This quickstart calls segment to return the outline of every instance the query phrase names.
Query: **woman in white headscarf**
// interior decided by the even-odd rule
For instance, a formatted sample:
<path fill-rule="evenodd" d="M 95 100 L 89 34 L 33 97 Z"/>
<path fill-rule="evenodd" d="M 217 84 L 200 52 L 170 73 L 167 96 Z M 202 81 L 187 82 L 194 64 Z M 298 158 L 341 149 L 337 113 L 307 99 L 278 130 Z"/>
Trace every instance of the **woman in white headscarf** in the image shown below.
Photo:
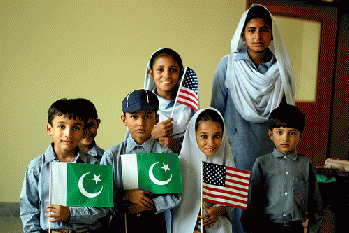
<path fill-rule="evenodd" d="M 219 112 L 211 107 L 197 112 L 191 119 L 185 134 L 179 158 L 183 183 L 183 191 L 181 203 L 179 207 L 173 210 L 174 214 L 172 227 L 174 233 L 193 233 L 196 227 L 201 206 L 201 182 L 202 178 L 201 175 L 202 163 L 203 161 L 231 167 L 235 167 L 230 147 L 225 133 L 223 118 Z M 208 114 L 213 119 L 212 122 L 220 121 L 220 124 L 223 131 L 222 134 L 220 147 L 212 150 L 212 155 L 208 156 L 203 153 L 201 148 L 198 144 L 197 139 L 197 135 L 198 123 L 202 122 L 203 113 Z M 232 217 L 232 207 L 224 207 L 223 211 L 226 215 L 219 215 L 217 221 L 210 227 L 205 229 L 206 233 L 214 232 L 215 233 L 230 233 L 232 228 L 230 221 L 227 216 Z M 218 205 L 214 205 L 205 201 L 203 205 L 210 207 L 221 207 Z"/>
<path fill-rule="evenodd" d="M 260 5 L 252 5 L 242 16 L 231 43 L 231 54 L 224 56 L 217 67 L 213 81 L 211 106 L 220 111 L 224 118 L 227 126 L 226 131 L 228 137 L 232 145 L 231 146 L 236 166 L 239 169 L 251 171 L 253 165 L 257 157 L 272 152 L 274 145 L 267 133 L 267 125 L 266 121 L 271 111 L 283 103 L 295 105 L 295 91 L 294 76 L 292 64 L 281 39 L 274 20 L 267 8 Z M 237 210 L 234 215 L 233 226 L 234 233 L 244 232 L 240 222 L 241 210 Z"/>
<path fill-rule="evenodd" d="M 155 139 L 160 141 L 158 142 L 168 147 L 175 153 L 179 153 L 184 135 L 184 133 L 191 118 L 196 111 L 191 108 L 182 104 L 175 104 L 175 100 L 179 86 L 184 70 L 181 58 L 179 54 L 170 48 L 161 48 L 153 53 L 148 64 L 146 69 L 144 89 L 152 91 L 157 95 L 159 102 L 159 109 L 158 113 L 159 117 L 159 124 L 155 126 L 151 136 Z"/>

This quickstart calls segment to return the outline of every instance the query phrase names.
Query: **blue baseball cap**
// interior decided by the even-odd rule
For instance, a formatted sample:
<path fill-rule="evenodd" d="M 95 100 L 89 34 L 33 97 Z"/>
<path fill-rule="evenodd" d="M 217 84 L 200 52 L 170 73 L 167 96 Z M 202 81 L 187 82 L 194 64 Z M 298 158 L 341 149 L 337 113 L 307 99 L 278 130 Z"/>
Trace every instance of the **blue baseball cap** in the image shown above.
<path fill-rule="evenodd" d="M 152 110 L 157 111 L 159 107 L 159 102 L 156 95 L 151 91 L 142 89 L 138 90 L 136 90 L 130 93 L 126 96 L 122 102 L 122 111 L 125 113 L 132 113 L 141 110 Z"/>

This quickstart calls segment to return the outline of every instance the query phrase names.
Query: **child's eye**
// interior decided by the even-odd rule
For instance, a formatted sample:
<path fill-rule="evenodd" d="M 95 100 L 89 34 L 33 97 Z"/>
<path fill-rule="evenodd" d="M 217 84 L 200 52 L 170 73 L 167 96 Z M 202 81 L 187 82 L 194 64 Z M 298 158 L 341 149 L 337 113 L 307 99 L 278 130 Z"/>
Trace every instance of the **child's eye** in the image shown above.
<path fill-rule="evenodd" d="M 163 70 L 163 68 L 158 68 L 157 70 L 158 72 L 162 72 Z"/>
<path fill-rule="evenodd" d="M 80 130 L 80 127 L 79 126 L 75 126 L 74 125 L 73 130 L 78 130 L 76 131 Z"/>
<path fill-rule="evenodd" d="M 146 115 L 145 114 L 144 119 L 148 119 L 152 117 L 150 115 Z"/>
<path fill-rule="evenodd" d="M 131 119 L 137 119 L 137 116 L 132 116 L 134 115 L 130 116 Z"/>
<path fill-rule="evenodd" d="M 290 132 L 289 134 L 294 136 L 295 134 L 296 136 L 296 132 Z"/>
<path fill-rule="evenodd" d="M 280 135 L 282 134 L 282 131 L 277 131 L 276 133 Z"/>
<path fill-rule="evenodd" d="M 64 129 L 64 125 L 58 125 L 57 127 L 60 129 Z"/>
<path fill-rule="evenodd" d="M 171 68 L 170 71 L 172 73 L 177 73 L 177 69 L 175 68 Z"/>
<path fill-rule="evenodd" d="M 220 139 L 222 136 L 223 135 L 215 135 L 215 138 Z"/>
<path fill-rule="evenodd" d="M 203 139 L 207 139 L 208 138 L 207 135 L 201 135 L 202 140 Z"/>

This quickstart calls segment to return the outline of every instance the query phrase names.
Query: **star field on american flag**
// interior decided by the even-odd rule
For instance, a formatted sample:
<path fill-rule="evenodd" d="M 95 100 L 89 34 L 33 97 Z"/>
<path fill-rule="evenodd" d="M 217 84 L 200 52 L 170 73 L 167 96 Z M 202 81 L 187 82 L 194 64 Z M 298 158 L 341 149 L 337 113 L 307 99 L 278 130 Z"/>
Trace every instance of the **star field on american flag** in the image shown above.
<path fill-rule="evenodd" d="M 203 199 L 206 201 L 217 204 L 236 207 L 243 209 L 247 209 L 247 202 L 249 183 L 250 172 L 234 168 L 216 164 L 203 162 Z"/>
<path fill-rule="evenodd" d="M 198 79 L 196 74 L 195 71 L 188 67 L 187 67 L 183 78 L 181 82 L 181 86 L 177 96 L 177 103 L 183 104 L 188 106 L 192 108 L 197 111 L 198 111 Z"/>

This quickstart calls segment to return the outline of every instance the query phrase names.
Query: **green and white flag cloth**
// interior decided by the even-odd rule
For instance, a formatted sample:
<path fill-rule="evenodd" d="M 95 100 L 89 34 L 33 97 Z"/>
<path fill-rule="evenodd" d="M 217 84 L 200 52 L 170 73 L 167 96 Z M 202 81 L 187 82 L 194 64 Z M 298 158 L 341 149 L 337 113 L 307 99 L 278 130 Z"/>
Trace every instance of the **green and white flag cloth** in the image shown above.
<path fill-rule="evenodd" d="M 89 164 L 81 163 L 70 163 L 52 162 L 51 164 L 50 192 L 51 204 L 56 205 L 84 207 L 113 207 L 113 165 L 107 165 Z"/>
<path fill-rule="evenodd" d="M 183 193 L 182 183 L 182 179 L 180 171 L 180 164 L 177 154 L 167 153 L 139 153 L 137 154 L 129 154 L 121 155 L 122 169 L 122 177 L 124 190 L 140 189 L 145 191 L 149 191 L 155 194 L 176 193 Z"/>

